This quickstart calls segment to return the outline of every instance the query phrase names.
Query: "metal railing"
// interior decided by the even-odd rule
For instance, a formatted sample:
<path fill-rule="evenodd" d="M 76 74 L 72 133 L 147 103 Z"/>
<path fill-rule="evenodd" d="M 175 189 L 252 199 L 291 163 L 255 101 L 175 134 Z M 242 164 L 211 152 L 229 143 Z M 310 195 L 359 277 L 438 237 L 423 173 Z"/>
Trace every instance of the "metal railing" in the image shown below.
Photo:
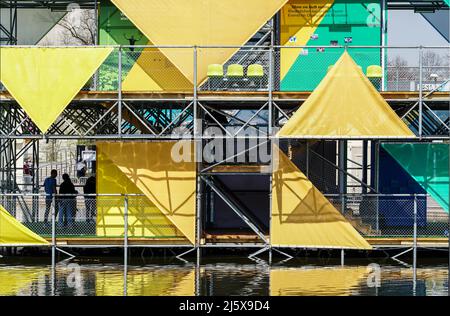
<path fill-rule="evenodd" d="M 183 236 L 179 231 L 145 196 L 137 194 L 122 195 L 118 194 L 86 195 L 55 195 L 49 198 L 44 194 L 3 194 L 0 198 L 0 204 L 21 223 L 32 231 L 41 236 L 47 238 L 53 237 L 57 239 L 74 238 L 126 238 L 171 239 L 184 240 Z M 124 219 L 128 217 L 128 222 Z"/>
<path fill-rule="evenodd" d="M 344 51 L 348 51 L 366 74 L 368 66 L 377 65 L 383 67 L 381 77 L 373 78 L 381 82 L 375 82 L 376 87 L 383 91 L 419 91 L 421 86 L 425 92 L 437 87 L 441 91 L 450 91 L 450 84 L 446 84 L 450 77 L 450 47 L 441 46 L 288 46 L 149 46 L 113 46 L 113 51 L 99 68 L 96 74 L 86 84 L 82 90 L 116 91 L 120 88 L 125 91 L 158 92 L 190 92 L 194 88 L 200 91 L 271 91 L 312 91 Z M 207 67 L 214 63 L 222 65 L 223 74 L 208 75 Z M 247 72 L 250 65 L 262 65 L 262 71 L 249 76 Z M 152 79 L 141 83 L 133 76 L 143 71 Z M 243 67 L 242 75 L 230 70 L 229 65 L 239 65 Z M 294 53 L 297 57 L 293 61 L 283 57 Z M 195 72 L 198 80 L 193 84 Z M 37 47 L 35 46 L 12 46 L 16 47 Z M 290 80 L 291 77 L 299 80 Z M 269 78 L 273 79 L 270 85 Z M 382 60 L 387 60 L 384 65 Z"/>
<path fill-rule="evenodd" d="M 3 194 L 0 198 L 0 204 L 21 223 L 37 234 L 47 238 L 65 239 L 76 238 L 118 238 L 122 240 L 126 238 L 134 238 L 158 240 L 171 240 L 186 241 L 181 233 L 144 195 L 136 194 L 124 195 L 118 194 L 82 195 L 59 195 L 48 198 L 42 194 Z M 392 237 L 415 238 L 449 238 L 448 213 L 427 195 L 388 194 L 342 195 L 325 195 L 329 200 L 358 231 L 364 237 L 388 238 Z"/>
<path fill-rule="evenodd" d="M 192 113 L 197 113 L 200 106 L 200 93 L 215 92 L 218 96 L 225 91 L 256 92 L 267 101 L 267 113 L 272 113 L 275 108 L 273 96 L 274 92 L 304 92 L 313 91 L 344 51 L 348 51 L 365 74 L 371 65 L 382 67 L 376 76 L 368 78 L 379 91 L 418 92 L 407 102 L 416 102 L 405 119 L 414 126 L 416 134 L 423 136 L 435 135 L 435 130 L 448 129 L 447 115 L 430 110 L 426 103 L 436 91 L 450 91 L 450 46 L 434 47 L 352 46 L 214 46 L 113 46 L 113 50 L 85 86 L 84 90 L 112 92 L 101 97 L 98 102 L 109 102 L 98 121 L 83 127 L 87 131 L 80 131 L 64 118 L 55 123 L 55 130 L 63 129 L 76 134 L 74 137 L 88 137 L 90 133 L 101 125 L 108 129 L 105 134 L 129 134 L 125 130 L 132 128 L 123 121 L 131 121 L 148 135 L 159 136 L 160 132 L 167 132 L 168 125 L 162 121 L 161 114 L 154 118 L 146 118 L 153 116 L 152 111 L 147 109 L 137 110 L 132 103 L 137 99 L 134 93 L 143 94 L 138 100 L 161 101 L 169 101 L 180 100 L 180 93 L 188 93 L 181 99 L 192 103 Z M 24 113 L 24 118 L 19 118 L 19 123 L 7 128 L 4 137 L 15 137 L 21 125 L 23 136 L 39 133 L 34 129 L 28 130 L 25 125 L 27 118 Z M 171 113 L 167 121 L 172 122 L 173 117 L 185 113 L 181 106 L 176 104 L 176 111 Z M 429 115 L 437 127 L 430 131 L 426 130 L 427 118 L 423 115 Z M 208 71 L 208 67 L 215 63 L 224 70 L 215 74 Z M 263 69 L 258 72 L 249 74 L 250 65 L 258 65 Z M 64 114 L 70 117 L 74 110 L 69 107 Z M 117 124 L 101 121 L 106 118 L 117 121 Z M 268 124 L 271 129 L 274 121 L 269 115 Z M 283 57 L 293 54 L 297 57 L 293 60 Z M 7 113 L 8 108 L 3 106 L 0 110 Z M 145 93 L 154 94 L 146 99 Z M 153 127 L 152 121 L 159 121 Z M 447 109 L 440 110 L 448 113 Z"/>
<path fill-rule="evenodd" d="M 395 194 L 391 195 L 385 194 L 360 194 L 356 195 L 326 195 L 328 199 L 361 234 L 366 237 L 377 237 L 381 238 L 398 237 L 447 238 L 449 232 L 448 213 L 429 196 L 420 194 Z"/>

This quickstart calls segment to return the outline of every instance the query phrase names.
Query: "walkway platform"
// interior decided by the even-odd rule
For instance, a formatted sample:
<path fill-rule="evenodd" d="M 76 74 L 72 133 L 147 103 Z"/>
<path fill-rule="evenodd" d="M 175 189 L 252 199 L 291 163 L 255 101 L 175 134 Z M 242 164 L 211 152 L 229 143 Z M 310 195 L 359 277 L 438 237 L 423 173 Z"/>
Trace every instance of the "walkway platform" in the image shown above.
<path fill-rule="evenodd" d="M 199 91 L 197 97 L 199 101 L 217 100 L 218 101 L 233 101 L 237 100 L 248 101 L 266 101 L 268 97 L 268 91 Z M 122 100 L 129 100 L 143 101 L 147 100 L 153 101 L 170 100 L 192 100 L 194 96 L 192 91 L 184 92 L 122 92 Z M 117 100 L 118 96 L 118 91 L 80 91 L 74 99 L 74 101 L 100 101 Z M 403 91 L 380 92 L 387 102 L 401 101 L 414 101 L 419 99 L 419 92 Z M 277 91 L 273 93 L 273 101 L 305 101 L 310 95 L 312 91 L 286 92 Z M 440 101 L 444 102 L 450 100 L 450 92 L 440 92 L 436 91 L 428 96 L 424 92 L 424 98 L 429 101 Z M 4 91 L 0 93 L 0 101 L 13 101 L 13 97 L 8 92 Z"/>
<path fill-rule="evenodd" d="M 263 245 L 262 241 L 252 234 L 225 234 L 217 235 L 207 234 L 203 240 L 203 246 L 224 246 L 228 247 L 232 245 L 243 248 L 248 247 L 253 247 L 259 245 Z M 97 246 L 100 247 L 120 247 L 124 245 L 124 240 L 121 238 L 71 237 L 66 237 L 62 238 L 57 238 L 57 246 L 62 246 L 86 248 Z M 186 240 L 173 238 L 128 238 L 128 245 L 132 247 L 193 247 Z M 366 240 L 375 248 L 397 248 L 413 246 L 413 238 L 409 237 L 367 237 Z M 420 237 L 417 241 L 418 248 L 448 248 L 448 238 Z M 46 238 L 50 243 L 52 238 Z"/>

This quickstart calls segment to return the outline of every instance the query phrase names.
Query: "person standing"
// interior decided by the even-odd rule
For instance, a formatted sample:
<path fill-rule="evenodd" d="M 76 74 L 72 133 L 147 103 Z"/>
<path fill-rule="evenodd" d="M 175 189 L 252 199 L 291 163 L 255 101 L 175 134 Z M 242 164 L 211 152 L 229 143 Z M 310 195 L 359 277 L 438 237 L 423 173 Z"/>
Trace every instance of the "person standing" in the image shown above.
<path fill-rule="evenodd" d="M 28 159 L 26 159 L 23 166 L 23 172 L 24 186 L 24 190 L 25 192 L 29 192 L 31 191 L 30 188 L 32 186 L 32 182 L 33 172 L 31 161 Z"/>
<path fill-rule="evenodd" d="M 86 165 L 84 161 L 82 160 L 81 160 L 76 164 L 77 172 L 77 177 L 80 178 L 85 176 L 86 174 Z"/>
<path fill-rule="evenodd" d="M 60 186 L 59 195 L 60 193 L 59 200 L 59 226 L 73 225 L 74 223 L 76 207 L 76 194 L 78 194 L 68 174 L 66 173 L 62 175 L 63 181 Z"/>
<path fill-rule="evenodd" d="M 94 219 L 96 212 L 96 197 L 94 196 L 85 196 L 86 216 L 88 222 L 92 221 Z M 87 179 L 85 184 L 83 188 L 83 191 L 85 195 L 91 195 L 96 194 L 96 180 L 95 176 L 92 176 Z"/>
<path fill-rule="evenodd" d="M 44 189 L 46 196 L 46 208 L 44 218 L 44 223 L 47 223 L 49 218 L 51 208 L 54 195 L 57 193 L 57 183 L 56 179 L 57 175 L 57 170 L 53 169 L 52 171 L 51 169 L 51 175 L 45 179 L 44 184 Z M 57 214 L 57 204 L 55 200 L 55 218 Z"/>

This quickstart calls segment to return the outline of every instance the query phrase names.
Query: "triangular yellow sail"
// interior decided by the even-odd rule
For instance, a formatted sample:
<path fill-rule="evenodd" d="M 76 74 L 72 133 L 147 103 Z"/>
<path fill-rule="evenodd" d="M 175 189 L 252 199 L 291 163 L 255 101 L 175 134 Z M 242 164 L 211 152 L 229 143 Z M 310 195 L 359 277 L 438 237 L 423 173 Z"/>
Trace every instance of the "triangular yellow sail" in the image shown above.
<path fill-rule="evenodd" d="M 112 51 L 112 48 L 77 47 L 57 48 L 29 47 L 25 48 L 17 47 L 0 47 L 0 80 L 41 131 L 45 133 L 66 107 Z"/>
<path fill-rule="evenodd" d="M 128 194 L 128 237 L 163 238 L 178 238 L 182 239 L 183 235 L 177 229 L 157 207 L 139 190 L 133 181 L 124 174 L 101 150 L 101 148 L 97 148 L 97 156 L 96 160 L 97 166 L 96 176 L 97 184 L 97 193 L 102 195 L 97 198 L 97 206 L 96 229 L 97 236 L 106 237 L 119 237 L 124 235 L 124 210 L 125 200 L 124 196 L 108 196 L 108 194 Z"/>
<path fill-rule="evenodd" d="M 391 108 L 359 68 L 347 52 L 345 52 L 310 96 L 299 109 L 278 132 L 277 136 L 285 138 L 403 138 L 414 137 L 413 133 Z"/>
<path fill-rule="evenodd" d="M 191 148 L 189 156 L 190 162 L 174 162 L 171 153 L 174 142 L 97 142 L 97 148 L 116 165 L 127 178 L 133 182 L 136 186 L 178 229 L 190 242 L 195 243 L 195 204 L 196 182 L 196 165 L 194 159 L 193 143 L 189 142 L 187 147 Z"/>
<path fill-rule="evenodd" d="M 152 0 L 111 0 L 116 5 L 154 45 L 159 46 L 163 45 L 232 46 L 242 46 L 289 0 L 207 0 L 172 0 L 168 1 Z M 197 65 L 198 83 L 206 77 L 207 65 L 212 64 L 224 64 L 239 48 L 199 48 Z M 194 79 L 193 61 L 194 57 L 192 49 L 160 48 L 161 52 L 193 83 Z"/>
<path fill-rule="evenodd" d="M 125 91 L 189 91 L 193 90 L 193 85 L 168 59 L 161 51 L 156 48 L 144 48 L 140 55 L 123 82 L 122 89 Z M 153 45 L 150 41 L 147 45 Z"/>
<path fill-rule="evenodd" d="M 274 166 L 272 188 L 272 213 L 270 242 L 273 246 L 288 247 L 321 248 L 357 249 L 372 249 L 368 243 L 343 216 L 323 195 L 289 159 L 278 147 L 274 145 Z"/>
<path fill-rule="evenodd" d="M 48 245 L 49 243 L 44 239 L 30 230 L 19 222 L 0 205 L 0 246 L 3 245 Z"/>

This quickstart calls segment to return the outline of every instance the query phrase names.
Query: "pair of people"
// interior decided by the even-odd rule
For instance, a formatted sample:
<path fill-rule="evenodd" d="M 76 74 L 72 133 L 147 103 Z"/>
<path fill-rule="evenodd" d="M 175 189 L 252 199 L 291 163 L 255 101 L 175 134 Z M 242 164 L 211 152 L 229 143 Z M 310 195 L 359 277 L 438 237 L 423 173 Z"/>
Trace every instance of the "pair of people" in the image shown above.
<path fill-rule="evenodd" d="M 59 212 L 59 225 L 62 226 L 73 225 L 74 223 L 76 208 L 76 196 L 75 196 L 78 192 L 72 182 L 68 174 L 66 173 L 62 175 L 63 182 L 61 183 L 59 193 L 60 195 L 57 201 L 55 201 L 55 217 Z M 51 170 L 51 176 L 45 179 L 44 184 L 44 188 L 46 196 L 46 209 L 45 213 L 44 220 L 47 224 L 48 221 L 53 201 L 53 197 L 57 194 L 57 183 L 56 179 L 57 175 L 57 170 Z"/>

